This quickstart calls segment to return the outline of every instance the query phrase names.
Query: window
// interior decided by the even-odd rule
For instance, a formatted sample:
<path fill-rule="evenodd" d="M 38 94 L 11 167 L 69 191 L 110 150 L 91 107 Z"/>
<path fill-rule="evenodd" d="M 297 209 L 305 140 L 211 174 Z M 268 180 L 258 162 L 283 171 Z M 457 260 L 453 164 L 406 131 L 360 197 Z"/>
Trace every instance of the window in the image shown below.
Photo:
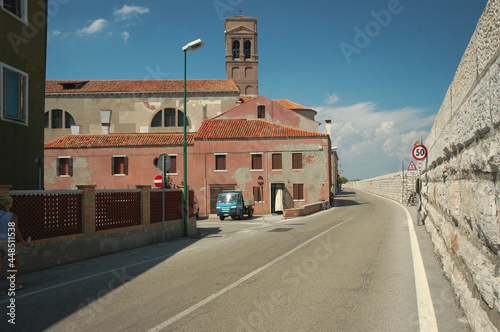
<path fill-rule="evenodd" d="M 72 128 L 70 127 L 76 124 L 74 118 L 67 112 L 64 113 L 65 119 L 65 128 Z"/>
<path fill-rule="evenodd" d="M 244 42 L 244 58 L 247 59 L 251 58 L 251 41 L 248 40 Z"/>
<path fill-rule="evenodd" d="M 215 155 L 215 159 L 216 165 L 215 170 L 220 171 L 225 171 L 226 169 L 226 155 Z"/>
<path fill-rule="evenodd" d="M 167 127 L 171 127 L 175 126 L 175 110 L 173 109 L 166 109 L 164 110 L 165 114 L 164 121 L 164 126 Z"/>
<path fill-rule="evenodd" d="M 113 156 L 112 159 L 112 174 L 115 175 L 127 175 L 128 173 L 128 157 L 124 156 Z"/>
<path fill-rule="evenodd" d="M 232 51 L 233 55 L 233 59 L 241 57 L 240 56 L 240 42 L 238 40 L 234 40 L 232 45 L 233 49 Z"/>
<path fill-rule="evenodd" d="M 262 170 L 262 154 L 252 154 L 252 170 Z"/>
<path fill-rule="evenodd" d="M 2 5 L 3 9 L 7 11 L 17 17 L 25 21 L 26 21 L 26 12 L 25 14 L 26 6 L 26 0 L 2 0 Z"/>
<path fill-rule="evenodd" d="M 296 200 L 304 200 L 304 185 L 302 184 L 294 184 L 293 187 L 293 199 Z"/>
<path fill-rule="evenodd" d="M 45 128 L 63 128 L 63 122 L 64 124 L 64 128 L 70 129 L 72 125 L 75 125 L 75 121 L 73 117 L 67 112 L 63 112 L 62 110 L 56 109 L 44 113 L 44 124 Z M 64 114 L 64 119 L 63 117 Z"/>
<path fill-rule="evenodd" d="M 254 187 L 253 186 L 253 191 L 254 201 L 257 202 L 261 202 L 263 201 L 262 194 L 262 187 L 258 186 Z"/>
<path fill-rule="evenodd" d="M 280 153 L 278 154 L 272 154 L 272 169 L 275 170 L 281 170 L 282 168 L 282 154 Z"/>
<path fill-rule="evenodd" d="M 302 153 L 293 153 L 292 156 L 292 169 L 302 169 Z"/>
<path fill-rule="evenodd" d="M 62 122 L 63 124 L 62 115 L 62 110 L 52 110 L 52 128 L 62 128 Z"/>
<path fill-rule="evenodd" d="M 1 64 L 1 74 L 2 78 L 1 85 L 1 105 L 2 109 L 1 114 L 1 119 L 13 122 L 19 122 L 27 125 L 28 95 L 28 75 L 25 73 L 4 64 Z"/>
<path fill-rule="evenodd" d="M 184 126 L 184 114 L 182 111 L 173 109 L 171 108 L 167 108 L 156 113 L 151 122 L 151 127 L 167 127 Z M 187 118 L 186 126 L 189 126 L 189 121 Z"/>
<path fill-rule="evenodd" d="M 259 106 L 258 107 L 258 118 L 265 118 L 265 106 L 261 105 Z"/>
<path fill-rule="evenodd" d="M 171 162 L 170 167 L 167 171 L 167 173 L 171 174 L 175 174 L 177 173 L 176 166 L 176 156 L 169 155 L 170 159 Z"/>
<path fill-rule="evenodd" d="M 64 177 L 69 177 L 73 176 L 73 159 L 70 157 L 65 156 L 63 157 L 58 157 L 57 170 L 57 176 Z"/>

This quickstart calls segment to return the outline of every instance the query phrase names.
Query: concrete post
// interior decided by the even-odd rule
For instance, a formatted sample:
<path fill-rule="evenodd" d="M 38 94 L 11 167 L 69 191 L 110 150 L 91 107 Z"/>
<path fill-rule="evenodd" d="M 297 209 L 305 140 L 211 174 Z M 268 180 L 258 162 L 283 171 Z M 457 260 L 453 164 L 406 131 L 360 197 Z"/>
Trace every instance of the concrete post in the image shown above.
<path fill-rule="evenodd" d="M 82 230 L 85 235 L 91 236 L 95 235 L 96 229 L 96 197 L 95 193 L 96 185 L 77 185 L 77 189 L 82 190 L 82 224 L 83 230 Z"/>
<path fill-rule="evenodd" d="M 136 188 L 141 190 L 140 197 L 141 222 L 141 224 L 146 226 L 150 225 L 151 216 L 150 205 L 150 198 L 151 186 L 149 185 L 137 185 Z"/>
<path fill-rule="evenodd" d="M 11 189 L 12 185 L 0 185 L 0 197 L 7 196 L 11 195 L 10 194 L 10 187 Z"/>

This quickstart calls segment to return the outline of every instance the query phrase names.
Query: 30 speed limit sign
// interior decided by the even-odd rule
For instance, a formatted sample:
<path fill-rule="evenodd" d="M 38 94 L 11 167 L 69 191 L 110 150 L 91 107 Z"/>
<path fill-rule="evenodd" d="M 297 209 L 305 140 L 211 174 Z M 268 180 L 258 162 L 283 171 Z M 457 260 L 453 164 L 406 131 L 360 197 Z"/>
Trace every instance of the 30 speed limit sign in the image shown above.
<path fill-rule="evenodd" d="M 412 153 L 413 157 L 417 160 L 424 160 L 427 156 L 428 153 L 427 148 L 423 145 L 418 145 L 414 147 Z"/>

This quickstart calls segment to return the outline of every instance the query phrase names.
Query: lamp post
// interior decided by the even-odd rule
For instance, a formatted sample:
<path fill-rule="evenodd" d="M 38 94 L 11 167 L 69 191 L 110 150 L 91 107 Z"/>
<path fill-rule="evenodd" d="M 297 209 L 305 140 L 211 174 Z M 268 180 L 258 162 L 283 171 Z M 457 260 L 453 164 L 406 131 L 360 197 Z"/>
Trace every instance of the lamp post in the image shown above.
<path fill-rule="evenodd" d="M 205 45 L 200 38 L 196 40 L 191 42 L 182 47 L 184 54 L 184 96 L 183 135 L 183 167 L 184 179 L 183 183 L 184 187 L 184 202 L 183 206 L 184 212 L 183 216 L 184 218 L 184 237 L 187 237 L 188 211 L 188 197 L 187 174 L 187 51 L 189 50 L 193 51 L 197 50 L 201 48 Z"/>

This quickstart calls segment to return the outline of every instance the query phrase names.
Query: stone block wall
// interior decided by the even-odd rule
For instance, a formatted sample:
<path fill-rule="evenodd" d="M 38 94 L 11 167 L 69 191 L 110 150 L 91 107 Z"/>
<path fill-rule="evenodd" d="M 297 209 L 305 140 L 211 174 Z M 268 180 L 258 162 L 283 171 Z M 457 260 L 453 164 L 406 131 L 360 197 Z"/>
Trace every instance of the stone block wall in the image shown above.
<path fill-rule="evenodd" d="M 415 191 L 415 188 L 417 176 L 408 174 L 405 170 L 404 174 L 404 178 L 402 178 L 402 172 L 399 172 L 373 178 L 367 180 L 350 182 L 347 185 L 347 187 L 355 188 L 397 201 L 401 203 L 406 203 L 408 197 L 411 192 Z"/>
<path fill-rule="evenodd" d="M 500 327 L 500 260 L 498 255 L 500 247 L 499 196 L 500 135 L 499 131 L 500 119 L 500 0 L 490 0 L 478 24 L 447 93 L 425 145 L 429 151 L 426 170 L 423 174 L 422 199 L 424 212 L 427 217 L 426 228 L 430 233 L 446 273 L 473 328 L 478 331 L 497 331 Z"/>
<path fill-rule="evenodd" d="M 422 175 L 422 206 L 427 229 L 434 243 L 436 252 L 440 257 L 443 269 L 452 286 L 472 328 L 476 331 L 498 331 L 500 327 L 500 221 L 499 217 L 500 197 L 500 176 L 498 170 L 500 163 L 500 57 L 500 0 L 490 0 L 487 5 L 468 46 L 447 93 L 425 144 L 429 152 Z M 354 187 L 397 200 L 401 198 L 401 181 L 396 173 L 351 184 Z"/>

